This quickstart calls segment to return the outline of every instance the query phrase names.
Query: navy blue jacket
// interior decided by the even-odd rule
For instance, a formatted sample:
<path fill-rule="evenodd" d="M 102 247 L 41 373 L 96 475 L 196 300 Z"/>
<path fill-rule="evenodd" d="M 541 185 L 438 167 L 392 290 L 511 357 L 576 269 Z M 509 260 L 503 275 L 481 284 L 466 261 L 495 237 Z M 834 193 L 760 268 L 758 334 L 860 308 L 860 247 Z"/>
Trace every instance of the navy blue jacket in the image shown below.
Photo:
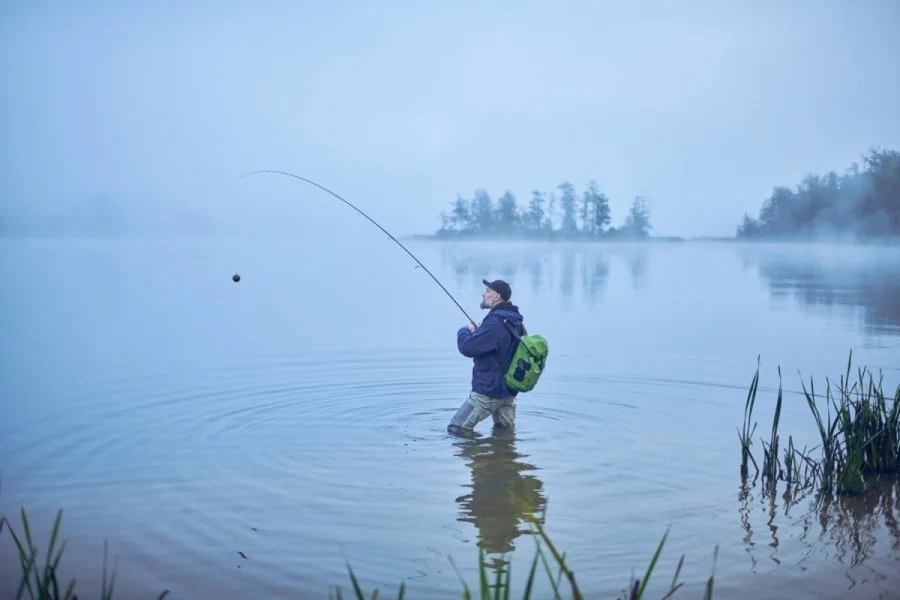
<path fill-rule="evenodd" d="M 518 307 L 508 302 L 502 302 L 489 311 L 482 323 L 474 332 L 470 332 L 467 327 L 460 328 L 457 333 L 457 347 L 462 355 L 473 359 L 472 382 L 472 391 L 494 398 L 500 398 L 517 395 L 516 391 L 510 389 L 505 383 L 505 374 L 515 352 L 518 342 L 501 319 L 506 319 L 513 330 L 520 336 L 525 335 L 526 331 Z"/>

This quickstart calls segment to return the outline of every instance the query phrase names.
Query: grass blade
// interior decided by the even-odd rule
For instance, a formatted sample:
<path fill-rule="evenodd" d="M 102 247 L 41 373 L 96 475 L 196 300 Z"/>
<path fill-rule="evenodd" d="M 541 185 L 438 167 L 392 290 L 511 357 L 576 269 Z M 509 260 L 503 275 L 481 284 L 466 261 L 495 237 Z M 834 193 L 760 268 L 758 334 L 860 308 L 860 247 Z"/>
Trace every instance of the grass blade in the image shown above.
<path fill-rule="evenodd" d="M 704 596 L 704 600 L 712 600 L 716 566 L 717 562 L 719 547 L 717 544 L 714 551 L 714 555 L 712 572 L 709 578 L 708 578 Z"/>
<path fill-rule="evenodd" d="M 63 596 L 64 600 L 69 600 L 73 597 L 74 589 L 77 580 L 73 578 L 66 590 L 66 592 Z"/>
<path fill-rule="evenodd" d="M 510 600 L 511 586 L 511 576 L 512 564 L 510 559 L 506 564 L 506 575 L 504 589 L 504 593 L 503 600 Z"/>
<path fill-rule="evenodd" d="M 557 563 L 563 570 L 569 580 L 573 595 L 576 600 L 583 600 L 583 597 L 576 583 L 574 573 L 565 566 L 565 561 L 556 549 L 544 530 L 532 515 L 529 515 L 529 520 L 549 549 Z"/>
<path fill-rule="evenodd" d="M 674 590 L 680 573 L 682 569 L 685 558 L 685 554 L 682 554 L 678 564 L 670 587 Z"/>
<path fill-rule="evenodd" d="M 19 553 L 19 557 L 22 574 L 16 595 L 17 600 L 21 598 L 26 588 L 30 598 L 34 599 L 34 591 L 31 586 L 30 575 L 34 559 L 34 552 L 32 548 L 28 548 L 31 552 L 31 556 L 27 555 L 21 540 L 7 520 L 7 526 Z M 24 509 L 22 513 L 24 516 Z"/>
<path fill-rule="evenodd" d="M 350 576 L 354 591 L 356 595 L 357 600 L 365 600 L 365 597 L 350 564 L 348 561 L 347 566 L 348 572 Z"/>
<path fill-rule="evenodd" d="M 490 588 L 487 577 L 487 569 L 485 559 L 483 546 L 479 543 L 478 559 L 480 592 L 482 600 L 490 600 Z"/>
<path fill-rule="evenodd" d="M 49 590 L 51 583 L 51 579 L 54 568 L 53 565 L 53 550 L 57 540 L 62 516 L 62 509 L 59 509 L 54 524 L 49 542 L 45 561 L 44 576 L 40 589 L 49 595 Z"/>
<path fill-rule="evenodd" d="M 524 592 L 523 600 L 529 600 L 531 596 L 531 593 L 538 562 L 539 556 L 538 551 L 540 547 L 540 541 L 536 540 L 537 548 L 535 552 Z"/>
<path fill-rule="evenodd" d="M 680 583 L 675 586 L 673 586 L 667 594 L 660 599 L 662 600 L 667 600 L 674 595 L 674 593 L 684 585 L 683 581 L 682 583 Z"/>
<path fill-rule="evenodd" d="M 663 547 L 667 539 L 670 529 L 671 528 L 667 528 L 661 540 L 660 541 L 642 580 L 639 587 L 637 596 L 639 600 L 643 594 L 649 579 L 653 571 L 661 553 Z"/>
<path fill-rule="evenodd" d="M 538 548 L 538 554 L 548 576 L 549 580 L 554 592 L 554 596 L 555 600 L 561 600 L 558 587 L 554 581 L 552 571 L 544 553 L 542 549 Z"/>
<path fill-rule="evenodd" d="M 471 600 L 471 592 L 468 586 L 462 576 L 461 573 L 452 558 L 453 557 L 448 555 L 448 559 L 450 563 L 460 580 L 464 588 L 463 595 L 464 600 Z"/>

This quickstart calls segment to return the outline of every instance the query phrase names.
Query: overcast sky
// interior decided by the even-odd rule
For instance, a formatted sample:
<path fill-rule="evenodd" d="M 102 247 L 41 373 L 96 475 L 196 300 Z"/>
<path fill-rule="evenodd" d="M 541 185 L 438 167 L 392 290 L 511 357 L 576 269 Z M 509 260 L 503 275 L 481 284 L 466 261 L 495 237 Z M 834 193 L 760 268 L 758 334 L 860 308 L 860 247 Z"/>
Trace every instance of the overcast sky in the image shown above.
<path fill-rule="evenodd" d="M 775 184 L 796 185 L 807 171 L 844 170 L 872 145 L 900 148 L 900 3 L 894 0 L 754 2 L 277 2 L 34 2 L 5 0 L 0 21 L 0 67 L 3 76 L 0 192 L 7 212 L 60 206 L 96 193 L 110 193 L 162 214 L 186 202 L 217 222 L 253 213 L 314 228 L 359 218 L 321 192 L 293 180 L 238 179 L 252 169 L 285 169 L 315 180 L 345 196 L 397 234 L 433 231 L 457 194 L 469 195 L 482 186 L 496 199 L 507 187 L 525 204 L 534 189 L 550 191 L 567 179 L 581 192 L 592 178 L 610 198 L 616 226 L 636 193 L 651 200 L 655 235 L 731 235 L 745 210 L 754 215 Z"/>

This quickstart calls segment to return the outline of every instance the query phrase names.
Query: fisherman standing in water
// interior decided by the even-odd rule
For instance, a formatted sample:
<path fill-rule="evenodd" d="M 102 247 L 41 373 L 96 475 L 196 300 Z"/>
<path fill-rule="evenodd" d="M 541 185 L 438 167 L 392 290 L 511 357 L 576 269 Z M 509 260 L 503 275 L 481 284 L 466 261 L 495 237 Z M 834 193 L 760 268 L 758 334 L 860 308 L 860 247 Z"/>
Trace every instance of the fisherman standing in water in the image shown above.
<path fill-rule="evenodd" d="M 486 288 L 483 294 L 480 308 L 489 310 L 484 320 L 477 328 L 471 324 L 458 330 L 457 335 L 458 350 L 462 355 L 473 359 L 471 393 L 448 424 L 448 431 L 452 433 L 471 432 L 477 424 L 489 416 L 493 416 L 494 427 L 513 427 L 515 423 L 517 392 L 506 385 L 505 374 L 517 349 L 517 339 L 510 333 L 510 328 L 520 337 L 527 333 L 523 324 L 523 318 L 517 306 L 510 303 L 511 289 L 507 282 L 500 280 L 490 282 L 483 280 Z"/>

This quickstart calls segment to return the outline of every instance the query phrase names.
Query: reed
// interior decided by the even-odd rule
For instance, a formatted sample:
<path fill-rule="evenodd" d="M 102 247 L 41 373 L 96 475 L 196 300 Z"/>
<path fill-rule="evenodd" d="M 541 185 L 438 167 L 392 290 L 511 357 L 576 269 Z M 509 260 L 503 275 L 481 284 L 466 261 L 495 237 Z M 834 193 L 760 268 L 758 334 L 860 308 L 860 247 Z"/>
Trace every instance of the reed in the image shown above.
<path fill-rule="evenodd" d="M 22 508 L 20 514 L 23 535 L 17 534 L 9 520 L 5 517 L 0 518 L 0 534 L 6 528 L 9 532 L 18 551 L 21 571 L 20 581 L 16 593 L 17 600 L 26 592 L 31 600 L 79 600 L 74 591 L 76 581 L 74 577 L 64 589 L 56 574 L 66 545 L 65 540 L 56 548 L 62 517 L 62 509 L 58 510 L 47 547 L 44 565 L 40 567 L 38 549 L 33 542 L 29 520 L 26 511 Z M 108 545 L 104 541 L 104 555 L 102 568 L 101 593 L 102 600 L 108 600 L 112 598 L 116 574 L 115 564 L 111 576 L 107 577 L 108 559 Z"/>
<path fill-rule="evenodd" d="M 817 487 L 818 491 L 828 494 L 862 494 L 866 488 L 866 478 L 873 475 L 896 474 L 900 471 L 900 384 L 891 398 L 883 392 L 883 374 L 877 377 L 866 367 L 858 369 L 855 381 L 851 381 L 852 350 L 848 359 L 846 371 L 834 386 L 827 377 L 824 397 L 816 394 L 814 382 L 810 377 L 808 390 L 801 376 L 801 386 L 806 403 L 815 421 L 821 442 L 819 458 L 813 458 L 807 450 L 797 451 L 791 435 L 783 456 L 778 453 L 778 430 L 783 400 L 780 365 L 778 369 L 779 387 L 769 442 L 761 440 L 763 451 L 762 481 L 772 489 L 780 480 L 795 488 Z M 759 379 L 759 365 L 745 404 L 744 429 L 741 435 L 742 477 L 746 478 L 746 467 L 752 433 L 757 424 L 749 425 Z M 824 400 L 824 416 L 819 406 L 819 400 Z"/>
<path fill-rule="evenodd" d="M 525 586 L 521 596 L 522 600 L 530 600 L 534 592 L 534 585 L 539 562 L 553 592 L 552 599 L 559 600 L 565 597 L 580 600 L 584 597 L 576 581 L 575 575 L 566 564 L 565 553 L 558 552 L 541 524 L 532 515 L 528 519 L 536 545 Z M 512 591 L 510 584 L 511 569 L 508 562 L 504 561 L 507 566 L 506 570 L 498 570 L 491 586 L 483 550 L 479 545 L 477 598 L 481 600 L 510 600 Z M 618 600 L 640 600 L 644 598 L 647 586 L 654 572 L 669 534 L 668 528 L 657 546 L 642 578 L 631 578 L 623 596 Z M 379 596 L 379 590 L 375 588 L 370 595 L 364 592 L 351 566 L 347 565 L 354 600 L 376 600 Z M 682 554 L 678 563 L 672 580 L 661 600 L 669 600 L 685 583 L 678 580 L 686 557 Z M 712 600 L 718 549 L 716 545 L 713 563 L 713 570 L 704 587 L 703 600 Z M 462 588 L 461 596 L 465 600 L 472 600 L 475 596 L 451 557 L 450 562 L 460 580 Z M 335 586 L 329 593 L 330 600 L 345 600 L 340 586 Z M 404 600 L 406 593 L 405 585 L 401 583 L 396 600 Z M 560 585 L 564 577 L 568 585 Z"/>
<path fill-rule="evenodd" d="M 769 443 L 762 442 L 764 454 L 763 467 L 763 479 L 767 485 L 774 487 L 779 479 L 783 479 L 784 473 L 778 458 L 778 427 L 781 413 L 783 398 L 783 390 L 780 366 L 778 369 L 779 379 L 779 385 L 775 411 L 773 419 Z"/>
<path fill-rule="evenodd" d="M 21 531 L 17 533 L 9 519 L 5 516 L 0 517 L 0 539 L 5 529 L 9 532 L 18 551 L 21 574 L 15 597 L 18 600 L 26 596 L 32 600 L 78 600 L 78 596 L 75 592 L 76 579 L 74 578 L 63 588 L 58 576 L 59 565 L 66 545 L 66 540 L 57 546 L 62 518 L 62 509 L 58 510 L 48 542 L 43 567 L 39 563 L 39 549 L 34 543 L 30 521 L 24 508 L 20 508 Z M 101 600 L 112 600 L 118 559 L 114 561 L 112 572 L 108 574 L 108 545 L 105 540 L 101 580 Z M 158 600 L 162 600 L 168 593 L 168 589 L 159 596 Z"/>
<path fill-rule="evenodd" d="M 0 536 L 8 530 L 19 552 L 21 575 L 15 598 L 19 600 L 26 594 L 32 600 L 79 600 L 74 590 L 77 581 L 73 578 L 63 590 L 57 575 L 66 542 L 57 546 L 62 518 L 62 509 L 58 511 L 47 547 L 44 566 L 39 565 L 39 554 L 31 535 L 31 525 L 25 509 L 20 509 L 22 536 L 15 531 L 10 521 L 5 517 L 0 518 Z M 553 591 L 553 599 L 560 600 L 564 597 L 580 600 L 584 598 L 573 572 L 566 564 L 566 555 L 557 550 L 541 523 L 532 515 L 527 517 L 536 544 L 536 548 L 521 599 L 526 600 L 532 598 L 540 563 Z M 511 568 L 509 562 L 504 561 L 507 567 L 496 572 L 492 584 L 488 572 L 488 565 L 483 549 L 479 545 L 478 558 L 478 597 L 482 600 L 511 600 Z M 640 600 L 644 598 L 648 582 L 654 572 L 669 534 L 668 528 L 659 542 L 642 578 L 632 578 L 622 600 Z M 108 546 L 104 542 L 101 600 L 112 600 L 116 575 L 115 562 L 110 576 L 107 572 Z M 377 600 L 379 593 L 377 589 L 366 595 L 349 562 L 347 566 L 353 597 L 359 600 Z M 661 600 L 669 600 L 684 584 L 679 579 L 685 558 L 683 554 L 677 565 L 674 576 Z M 703 600 L 712 600 L 718 547 L 716 545 L 712 573 L 705 584 Z M 462 577 L 451 557 L 450 562 L 460 579 L 463 599 L 470 600 L 474 597 L 472 590 Z M 343 590 L 338 586 L 329 591 L 329 599 L 343 600 Z M 406 587 L 401 582 L 396 600 L 403 600 L 406 596 Z M 166 589 L 157 599 L 162 600 L 170 593 Z"/>
<path fill-rule="evenodd" d="M 751 453 L 752 438 L 757 426 L 756 421 L 751 425 L 750 423 L 755 402 L 759 379 L 759 366 L 760 358 L 758 354 L 758 362 L 756 371 L 751 383 L 745 403 L 743 430 L 738 430 L 738 434 L 742 450 L 741 475 L 742 480 L 746 480 L 748 476 L 748 458 L 753 461 L 757 476 L 759 473 L 759 468 Z"/>

